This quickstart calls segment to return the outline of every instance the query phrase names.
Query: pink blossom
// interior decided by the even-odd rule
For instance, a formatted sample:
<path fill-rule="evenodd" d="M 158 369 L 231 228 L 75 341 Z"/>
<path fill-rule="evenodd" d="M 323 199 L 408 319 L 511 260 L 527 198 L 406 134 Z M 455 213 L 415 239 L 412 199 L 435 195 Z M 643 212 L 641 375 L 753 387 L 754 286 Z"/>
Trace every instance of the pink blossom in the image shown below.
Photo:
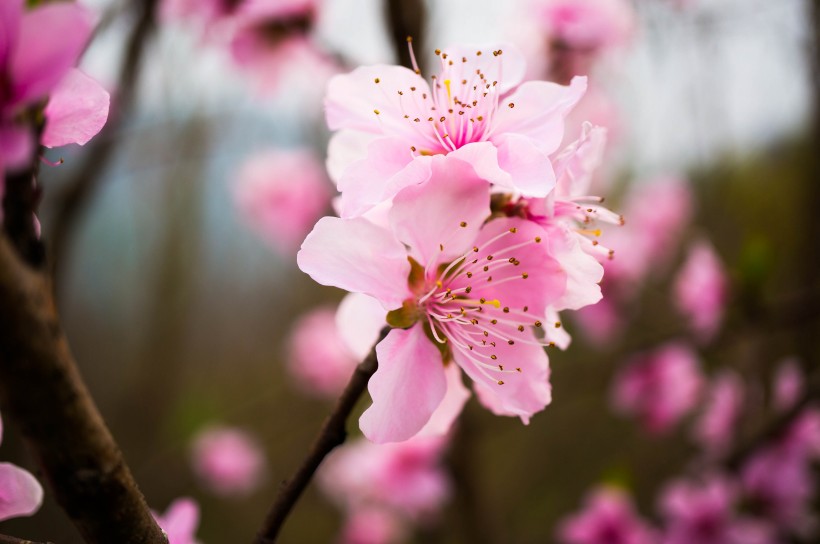
<path fill-rule="evenodd" d="M 786 411 L 794 405 L 802 394 L 805 386 L 805 378 L 798 361 L 794 359 L 787 359 L 779 363 L 774 380 L 773 393 L 773 403 L 775 408 L 779 411 Z"/>
<path fill-rule="evenodd" d="M 152 512 L 157 523 L 167 536 L 169 544 L 198 544 L 195 535 L 199 522 L 200 513 L 198 504 L 193 499 L 185 497 L 186 498 L 180 498 L 171 503 L 163 514 Z"/>
<path fill-rule="evenodd" d="M 685 263 L 675 279 L 674 287 L 675 301 L 678 308 L 689 320 L 694 331 L 704 340 L 710 340 L 718 330 L 722 321 L 728 294 L 728 283 L 724 268 L 714 249 L 709 242 L 702 240 L 691 246 Z"/>
<path fill-rule="evenodd" d="M 589 52 L 598 52 L 603 49 L 623 45 L 631 38 L 635 28 L 634 9 L 627 0 L 543 0 L 538 8 L 538 16 L 550 36 L 551 41 L 565 48 Z"/>
<path fill-rule="evenodd" d="M 0 463 L 0 521 L 18 517 L 29 516 L 38 511 L 43 501 L 43 488 L 31 473 L 11 463 Z M 2 441 L 3 424 L 0 420 L 0 441 Z"/>
<path fill-rule="evenodd" d="M 811 500 L 814 495 L 816 483 L 811 467 L 806 458 L 777 445 L 771 445 L 754 454 L 744 466 L 741 472 L 744 492 L 754 509 L 782 527 L 797 532 L 810 527 L 812 523 L 810 512 Z"/>
<path fill-rule="evenodd" d="M 716 377 L 709 391 L 705 408 L 694 429 L 695 438 L 702 446 L 712 453 L 720 453 L 726 450 L 731 443 L 736 425 L 742 412 L 744 391 L 741 377 L 731 370 L 724 370 L 720 375 Z"/>
<path fill-rule="evenodd" d="M 692 409 L 698 401 L 703 381 L 699 362 L 695 353 L 687 345 L 678 343 L 669 343 L 655 350 L 635 356 L 616 376 L 612 393 L 612 401 L 616 409 L 622 413 L 637 417 L 648 431 L 655 433 L 667 431 Z"/>
<path fill-rule="evenodd" d="M 259 487 L 263 480 L 266 469 L 265 457 L 257 441 L 245 431 L 235 428 L 215 426 L 207 428 L 197 434 L 193 441 L 191 454 L 193 469 L 204 485 L 216 494 L 226 496 L 246 496 Z"/>
<path fill-rule="evenodd" d="M 676 481 L 669 485 L 663 493 L 660 500 L 660 508 L 666 520 L 666 528 L 662 543 L 667 544 L 771 544 L 776 541 L 774 531 L 768 524 L 748 518 L 739 517 L 734 511 L 737 491 L 729 481 L 719 476 L 711 476 L 701 484 L 684 481 Z"/>
<path fill-rule="evenodd" d="M 11 169 L 20 167 L 29 159 L 34 148 L 33 133 L 17 119 L 29 107 L 36 106 L 50 94 L 54 93 L 45 108 L 46 123 L 43 138 L 44 145 L 52 146 L 87 142 L 104 124 L 108 111 L 108 93 L 93 80 L 73 68 L 90 37 L 93 25 L 93 15 L 86 9 L 74 3 L 58 3 L 46 4 L 25 12 L 23 0 L 6 0 L 0 8 L 0 22 L 4 35 L 0 42 L 0 78 L 5 82 L 0 97 L 0 166 Z"/>
<path fill-rule="evenodd" d="M 362 67 L 331 79 L 325 101 L 327 122 L 331 130 L 338 130 L 329 144 L 329 164 L 333 165 L 331 174 L 342 194 L 340 205 L 341 217 L 348 218 L 358 216 L 381 202 L 388 201 L 404 188 L 423 183 L 430 176 L 433 156 L 446 154 L 470 163 L 481 178 L 506 191 L 534 197 L 544 197 L 553 189 L 556 178 L 551 158 L 564 140 L 564 118 L 584 93 L 586 80 L 579 77 L 567 87 L 541 81 L 520 82 L 524 72 L 524 59 L 513 46 L 498 47 L 458 47 L 439 52 L 441 69 L 430 85 L 418 72 L 402 67 L 381 65 Z"/>
<path fill-rule="evenodd" d="M 348 515 L 338 544 L 397 544 L 404 541 L 406 532 L 405 523 L 397 514 L 385 508 L 375 507 L 363 507 L 355 510 Z"/>
<path fill-rule="evenodd" d="M 321 165 L 313 155 L 304 150 L 268 150 L 252 155 L 241 168 L 234 190 L 234 198 L 241 219 L 275 250 L 284 256 L 291 256 L 315 222 L 329 206 L 330 188 Z"/>
<path fill-rule="evenodd" d="M 318 479 L 321 489 L 338 504 L 350 513 L 377 507 L 391 511 L 402 519 L 418 522 L 429 519 L 439 512 L 451 493 L 451 484 L 442 466 L 442 455 L 447 442 L 441 437 L 417 437 L 404 442 L 389 444 L 377 444 L 364 440 L 346 444 L 332 452 L 320 469 Z"/>
<path fill-rule="evenodd" d="M 551 239 L 542 227 L 520 218 L 500 218 L 484 223 L 489 214 L 489 187 L 464 160 L 439 156 L 430 162 L 431 178 L 421 185 L 408 187 L 396 195 L 389 211 L 389 227 L 374 224 L 366 218 L 322 218 L 307 237 L 297 257 L 298 266 L 320 283 L 370 295 L 392 312 L 394 328 L 376 348 L 379 366 L 368 387 L 373 403 L 359 421 L 365 436 L 376 442 L 403 441 L 415 435 L 424 427 L 449 390 L 444 363 L 453 360 L 473 381 L 480 400 L 495 413 L 520 417 L 525 422 L 549 403 L 548 359 L 532 328 L 542 327 L 546 309 L 566 292 L 567 275 L 550 253 Z"/>
<path fill-rule="evenodd" d="M 691 192 L 685 180 L 673 177 L 666 177 L 638 183 L 633 185 L 627 197 L 623 208 L 626 221 L 624 227 L 607 233 L 607 245 L 614 250 L 614 258 L 605 263 L 607 278 L 625 287 L 640 282 L 650 270 L 656 271 L 662 268 L 674 251 L 679 236 L 691 217 L 692 209 L 692 199 Z"/>
<path fill-rule="evenodd" d="M 630 497 L 624 492 L 616 488 L 608 487 L 600 487 L 587 496 L 584 509 L 559 524 L 558 539 L 565 544 L 654 544 L 658 542 L 657 532 L 636 514 Z"/>

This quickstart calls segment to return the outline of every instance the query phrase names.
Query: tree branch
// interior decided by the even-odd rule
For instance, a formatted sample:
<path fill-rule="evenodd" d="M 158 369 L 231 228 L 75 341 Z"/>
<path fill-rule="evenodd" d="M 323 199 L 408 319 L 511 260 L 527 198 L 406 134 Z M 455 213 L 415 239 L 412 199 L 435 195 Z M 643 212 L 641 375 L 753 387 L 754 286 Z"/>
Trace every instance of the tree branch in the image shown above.
<path fill-rule="evenodd" d="M 25 539 L 21 539 L 16 537 L 5 535 L 0 534 L 0 544 L 54 544 L 50 542 L 37 542 Z"/>
<path fill-rule="evenodd" d="M 38 460 L 58 501 L 87 542 L 94 544 L 128 543 L 139 544 L 165 544 L 167 540 L 155 522 L 119 450 L 80 377 L 58 318 L 50 284 L 46 275 L 25 265 L 5 237 L 0 237 L 0 407 L 19 427 Z"/>
<path fill-rule="evenodd" d="M 321 463 L 330 452 L 345 441 L 347 435 L 345 424 L 353 409 L 366 388 L 370 378 L 377 369 L 378 365 L 375 347 L 357 367 L 329 416 L 325 420 L 306 457 L 292 478 L 283 483 L 272 507 L 255 539 L 254 544 L 274 544 L 281 528 L 288 515 L 309 483 Z M 391 328 L 385 327 L 380 334 L 377 344 L 386 336 Z"/>
<path fill-rule="evenodd" d="M 133 5 L 137 18 L 127 44 L 118 80 L 117 93 L 109 118 L 101 133 L 96 137 L 83 163 L 79 167 L 75 176 L 66 182 L 65 188 L 56 201 L 53 226 L 50 233 L 51 261 L 55 264 L 57 288 L 60 287 L 61 270 L 65 267 L 65 257 L 78 220 L 99 183 L 118 143 L 116 135 L 132 108 L 135 99 L 138 76 L 143 62 L 145 46 L 155 27 L 155 15 L 158 0 L 134 0 Z"/>

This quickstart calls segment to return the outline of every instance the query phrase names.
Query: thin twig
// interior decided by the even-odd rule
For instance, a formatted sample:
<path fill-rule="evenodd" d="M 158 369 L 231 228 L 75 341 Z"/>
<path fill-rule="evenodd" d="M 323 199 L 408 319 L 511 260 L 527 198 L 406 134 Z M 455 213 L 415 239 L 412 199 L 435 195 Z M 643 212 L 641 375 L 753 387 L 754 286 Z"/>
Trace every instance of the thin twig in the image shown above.
<path fill-rule="evenodd" d="M 83 163 L 79 167 L 75 176 L 66 182 L 65 188 L 56 200 L 53 224 L 50 234 L 51 261 L 55 264 L 55 280 L 58 290 L 65 266 L 65 260 L 70 242 L 76 227 L 77 222 L 99 183 L 118 143 L 117 133 L 133 107 L 137 88 L 138 78 L 143 61 L 147 42 L 155 27 L 155 17 L 158 0 L 134 0 L 133 5 L 137 18 L 126 46 L 125 53 L 118 80 L 117 92 L 108 121 L 102 131 L 95 139 Z"/>
<path fill-rule="evenodd" d="M 288 515 L 309 483 L 321 463 L 330 452 L 345 441 L 347 434 L 345 425 L 348 418 L 367 386 L 368 381 L 378 368 L 375 346 L 370 353 L 357 367 L 331 413 L 324 422 L 306 457 L 292 478 L 284 483 L 280 489 L 275 501 L 254 541 L 254 544 L 274 544 L 282 526 Z M 377 344 L 386 336 L 390 329 L 386 326 L 381 332 Z"/>
<path fill-rule="evenodd" d="M 2 412 L 18 425 L 50 484 L 57 500 L 89 544 L 131 543 L 136 544 L 165 544 L 167 540 L 155 522 L 124 460 L 120 450 L 106 426 L 80 376 L 60 324 L 48 275 L 26 265 L 5 237 L 0 236 L 0 405 Z"/>

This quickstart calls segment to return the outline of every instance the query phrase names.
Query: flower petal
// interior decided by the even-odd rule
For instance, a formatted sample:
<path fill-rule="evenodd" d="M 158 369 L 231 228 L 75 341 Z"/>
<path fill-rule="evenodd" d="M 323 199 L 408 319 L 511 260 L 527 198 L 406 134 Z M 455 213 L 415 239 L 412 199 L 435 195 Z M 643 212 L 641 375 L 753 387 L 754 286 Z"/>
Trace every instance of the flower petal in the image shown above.
<path fill-rule="evenodd" d="M 366 357 L 378 339 L 380 331 L 386 324 L 386 315 L 384 310 L 377 300 L 370 296 L 358 293 L 350 293 L 340 302 L 336 315 L 336 324 L 339 335 L 359 362 Z"/>
<path fill-rule="evenodd" d="M 408 440 L 417 434 L 426 424 L 445 396 L 447 385 L 440 352 L 427 337 L 421 325 L 416 325 L 410 329 L 393 329 L 376 348 L 380 366 L 369 382 L 368 387 L 373 403 L 360 418 L 360 427 L 367 438 L 376 443 L 397 442 Z"/>
<path fill-rule="evenodd" d="M 10 463 L 0 463 L 0 521 L 12 518 L 31 515 L 39 509 L 43 498 L 43 488 L 31 473 Z"/>
<path fill-rule="evenodd" d="M 471 395 L 470 390 L 463 384 L 461 368 L 456 364 L 448 364 L 445 368 L 445 375 L 447 383 L 447 390 L 443 400 L 419 434 L 419 436 L 441 436 L 447 434 L 455 421 L 461 413 L 465 404 Z"/>
<path fill-rule="evenodd" d="M 539 197 L 545 197 L 552 191 L 556 183 L 556 179 L 550 159 L 539 143 L 528 136 L 512 133 L 496 136 L 492 139 L 498 150 L 498 161 L 499 167 L 510 175 L 510 185 L 524 196 Z"/>
<path fill-rule="evenodd" d="M 602 299 L 602 292 L 599 284 L 604 274 L 604 268 L 596 258 L 583 250 L 577 237 L 566 231 L 556 228 L 549 229 L 552 254 L 566 273 L 566 288 L 563 294 L 553 305 L 556 310 L 577 310 L 583 307 L 594 304 Z"/>
<path fill-rule="evenodd" d="M 410 296 L 407 284 L 410 266 L 404 246 L 387 230 L 376 226 L 361 217 L 349 220 L 332 217 L 324 217 L 319 221 L 303 243 L 297 257 L 298 267 L 320 284 L 338 287 L 350 291 L 368 294 L 378 299 L 386 309 L 390 310 L 401 306 L 403 300 Z"/>
<path fill-rule="evenodd" d="M 496 415 L 518 416 L 526 425 L 534 413 L 541 411 L 551 402 L 551 388 L 548 380 L 549 376 L 548 358 L 542 346 L 521 342 L 510 345 L 500 341 L 494 351 L 498 361 L 511 361 L 504 367 L 508 372 L 500 374 L 503 384 L 499 384 L 495 377 L 479 370 L 478 363 L 468 356 L 469 352 L 456 350 L 454 354 L 455 360 L 474 382 L 474 389 L 480 402 Z"/>
<path fill-rule="evenodd" d="M 586 77 L 575 76 L 568 87 L 549 82 L 539 81 L 526 82 L 500 104 L 497 114 L 494 134 L 515 133 L 526 136 L 537 142 L 541 150 L 549 154 L 558 148 L 564 137 L 564 121 L 567 115 L 578 102 L 585 93 L 587 84 Z"/>
<path fill-rule="evenodd" d="M 420 263 L 426 264 L 447 262 L 462 255 L 471 246 L 485 220 L 490 215 L 489 198 L 489 184 L 479 178 L 468 163 L 448 157 L 436 156 L 432 162 L 430 179 L 426 183 L 406 188 L 395 197 L 390 216 L 391 225 L 399 240 L 410 247 L 410 253 Z"/>
<path fill-rule="evenodd" d="M 379 138 L 369 143 L 366 158 L 350 165 L 338 181 L 338 188 L 341 192 L 340 209 L 342 217 L 355 217 L 364 213 L 376 205 L 388 200 L 406 186 L 422 183 L 430 177 L 430 157 L 412 157 L 409 147 L 404 141 L 396 138 Z"/>
<path fill-rule="evenodd" d="M 455 82 L 465 79 L 472 80 L 477 71 L 480 71 L 488 82 L 497 81 L 502 93 L 506 93 L 518 85 L 525 76 L 526 68 L 526 60 L 519 48 L 510 42 L 503 42 L 480 46 L 464 45 L 450 46 L 444 49 L 443 53 L 447 55 L 446 63 L 442 54 L 442 70 L 438 80 L 450 79 Z M 481 54 L 477 55 L 480 50 Z"/>
<path fill-rule="evenodd" d="M 368 145 L 375 138 L 374 135 L 354 130 L 342 130 L 332 135 L 328 143 L 327 159 L 326 165 L 329 176 L 334 183 L 338 183 L 347 168 L 353 164 L 366 158 Z"/>
<path fill-rule="evenodd" d="M 37 8 L 23 15 L 17 45 L 12 53 L 10 70 L 12 88 L 11 103 L 15 105 L 38 99 L 50 93 L 71 67 L 75 65 L 91 34 L 93 23 L 92 13 L 82 6 L 72 3 L 52 3 Z"/>
<path fill-rule="evenodd" d="M 0 5 L 0 71 L 5 72 L 8 61 L 18 39 L 19 29 L 23 11 L 23 0 L 4 0 Z"/>
<path fill-rule="evenodd" d="M 429 114 L 422 105 L 422 100 L 413 95 L 424 93 L 430 94 L 429 86 L 423 78 L 411 70 L 400 66 L 375 65 L 359 67 L 348 74 L 334 76 L 329 82 L 325 100 L 326 120 L 330 130 L 352 129 L 408 138 L 418 135 L 417 129 L 410 120 L 414 118 L 426 118 Z"/>
<path fill-rule="evenodd" d="M 46 122 L 41 142 L 46 147 L 57 147 L 73 143 L 84 145 L 103 128 L 108 116 L 110 100 L 110 94 L 95 80 L 77 69 L 71 69 L 55 88 L 44 111 Z"/>
<path fill-rule="evenodd" d="M 31 162 L 34 151 L 34 137 L 29 127 L 15 125 L 10 123 L 0 124 L 0 166 L 8 170 L 14 170 L 25 166 Z"/>

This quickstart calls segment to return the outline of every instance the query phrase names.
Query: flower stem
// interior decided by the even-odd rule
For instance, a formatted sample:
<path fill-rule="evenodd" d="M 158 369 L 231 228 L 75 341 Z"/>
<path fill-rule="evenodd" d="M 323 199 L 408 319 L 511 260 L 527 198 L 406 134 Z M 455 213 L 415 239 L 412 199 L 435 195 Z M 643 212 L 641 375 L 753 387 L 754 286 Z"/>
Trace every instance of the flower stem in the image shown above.
<path fill-rule="evenodd" d="M 304 491 L 321 463 L 330 452 L 345 441 L 347 434 L 345 426 L 347 420 L 365 389 L 370 378 L 378 368 L 375 345 L 366 358 L 358 365 L 330 414 L 325 420 L 307 455 L 293 477 L 284 482 L 254 541 L 254 544 L 271 544 L 275 542 L 285 520 Z M 391 328 L 384 327 L 376 344 L 385 338 Z"/>

